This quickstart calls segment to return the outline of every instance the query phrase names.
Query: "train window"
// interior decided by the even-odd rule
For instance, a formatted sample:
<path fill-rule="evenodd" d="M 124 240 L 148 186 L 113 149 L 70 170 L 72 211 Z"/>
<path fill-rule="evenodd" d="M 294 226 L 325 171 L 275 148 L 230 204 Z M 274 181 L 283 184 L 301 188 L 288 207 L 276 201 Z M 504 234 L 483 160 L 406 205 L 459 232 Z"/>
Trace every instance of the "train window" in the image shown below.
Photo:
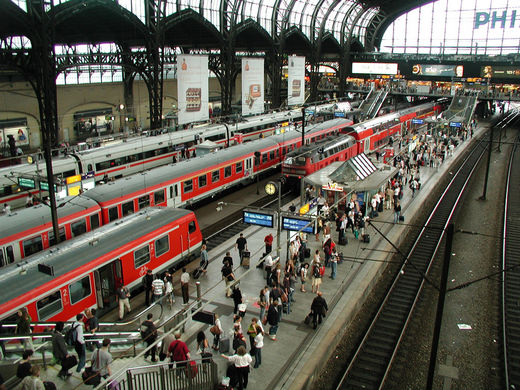
<path fill-rule="evenodd" d="M 134 202 L 133 200 L 122 204 L 122 215 L 123 217 L 133 213 L 135 212 L 134 207 Z"/>
<path fill-rule="evenodd" d="M 118 210 L 117 206 L 110 208 L 108 211 L 109 222 L 113 221 L 118 219 Z"/>
<path fill-rule="evenodd" d="M 80 280 L 69 285 L 69 293 L 71 305 L 74 305 L 91 294 L 91 290 L 90 277 L 86 276 Z"/>
<path fill-rule="evenodd" d="M 145 195 L 138 198 L 138 206 L 139 210 L 149 206 L 150 204 L 150 199 L 149 195 Z"/>
<path fill-rule="evenodd" d="M 62 173 L 62 177 L 68 177 L 76 175 L 76 174 L 75 170 L 70 170 Z"/>
<path fill-rule="evenodd" d="M 93 171 L 93 165 L 92 164 L 88 164 L 87 167 L 87 171 Z"/>
<path fill-rule="evenodd" d="M 270 151 L 272 152 L 269 152 L 269 159 L 272 160 L 273 160 L 275 156 L 274 151 Z"/>
<path fill-rule="evenodd" d="M 0 250 L 0 267 L 2 267 L 6 265 L 7 265 L 5 260 L 4 259 L 4 254 L 3 250 Z"/>
<path fill-rule="evenodd" d="M 48 235 L 50 246 L 56 245 L 56 241 L 54 235 L 54 231 L 52 230 L 51 229 L 48 233 Z M 64 242 L 66 239 L 65 229 L 64 227 L 60 227 L 59 230 L 60 242 Z"/>
<path fill-rule="evenodd" d="M 193 180 L 191 179 L 183 182 L 183 189 L 184 193 L 187 193 L 192 191 L 193 189 Z"/>
<path fill-rule="evenodd" d="M 26 257 L 33 254 L 43 250 L 42 240 L 41 236 L 37 236 L 23 241 L 24 256 Z"/>
<path fill-rule="evenodd" d="M 72 237 L 76 237 L 80 235 L 85 233 L 87 230 L 86 226 L 86 222 L 85 220 L 81 220 L 73 223 L 71 223 L 71 227 Z"/>
<path fill-rule="evenodd" d="M 238 173 L 242 172 L 243 168 L 243 162 L 238 162 L 237 164 L 236 162 L 235 169 L 236 173 Z"/>
<path fill-rule="evenodd" d="M 232 172 L 231 166 L 226 166 L 224 169 L 224 177 L 227 178 L 231 176 Z"/>
<path fill-rule="evenodd" d="M 157 205 L 164 202 L 165 198 L 165 193 L 163 188 L 162 190 L 161 190 L 154 192 L 154 204 Z"/>
<path fill-rule="evenodd" d="M 199 188 L 205 187 L 207 184 L 207 177 L 205 174 L 198 177 L 198 184 Z"/>
<path fill-rule="evenodd" d="M 190 221 L 189 225 L 188 226 L 188 230 L 189 234 L 191 234 L 195 232 L 196 230 L 196 225 L 194 221 Z"/>
<path fill-rule="evenodd" d="M 100 225 L 99 219 L 99 215 L 97 214 L 93 214 L 95 215 L 90 216 L 90 222 L 91 230 L 98 228 Z"/>
<path fill-rule="evenodd" d="M 212 174 L 212 183 L 218 182 L 220 178 L 220 172 L 218 169 L 217 171 L 213 171 Z"/>
<path fill-rule="evenodd" d="M 262 155 L 262 159 L 261 162 L 264 163 L 268 161 L 268 155 L 267 153 L 263 153 Z"/>
<path fill-rule="evenodd" d="M 139 249 L 134 252 L 134 266 L 136 269 L 149 262 L 150 261 L 149 246 L 147 245 L 144 247 Z"/>
<path fill-rule="evenodd" d="M 169 239 L 167 235 L 163 237 L 162 237 L 155 241 L 155 254 L 156 258 L 161 256 L 169 251 Z"/>
<path fill-rule="evenodd" d="M 15 185 L 6 185 L 8 186 L 1 187 L 0 190 L 0 196 L 5 196 L 9 195 L 13 193 L 13 189 L 17 186 Z"/>
<path fill-rule="evenodd" d="M 39 320 L 46 320 L 56 314 L 61 312 L 62 308 L 61 293 L 59 290 L 38 301 L 36 305 L 37 306 L 38 316 Z"/>
<path fill-rule="evenodd" d="M 103 170 L 110 168 L 110 161 L 105 161 L 97 163 L 96 164 L 96 171 Z"/>

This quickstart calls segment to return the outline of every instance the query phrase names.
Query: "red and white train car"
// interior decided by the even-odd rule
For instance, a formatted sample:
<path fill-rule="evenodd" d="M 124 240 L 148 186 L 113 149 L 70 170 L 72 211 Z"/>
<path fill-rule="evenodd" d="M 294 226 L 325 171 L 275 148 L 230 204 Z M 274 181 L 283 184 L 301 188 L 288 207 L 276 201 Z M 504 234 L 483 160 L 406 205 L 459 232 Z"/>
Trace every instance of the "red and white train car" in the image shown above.
<path fill-rule="evenodd" d="M 13 211 L 10 215 L 0 215 L 0 268 L 55 245 L 50 209 L 46 204 L 40 204 L 29 209 L 21 209 Z M 57 207 L 59 226 L 60 241 L 64 241 L 78 236 L 95 229 L 101 226 L 101 208 L 95 201 L 85 197 L 79 196 L 72 198 L 68 198 L 58 202 Z"/>
<path fill-rule="evenodd" d="M 391 136 L 400 133 L 412 118 L 422 119 L 440 114 L 443 110 L 446 102 L 444 101 L 426 103 L 401 110 L 369 120 L 351 126 L 346 132 L 354 137 L 358 143 L 362 143 L 359 153 L 367 153 L 374 151 L 387 144 Z"/>
<path fill-rule="evenodd" d="M 186 210 L 163 208 L 149 208 L 77 238 L 59 244 L 53 248 L 29 257 L 20 265 L 11 264 L 3 269 L 0 275 L 0 319 L 5 319 L 13 315 L 22 307 L 26 307 L 33 321 L 68 321 L 88 307 L 97 307 L 100 315 L 116 307 L 116 290 L 123 282 L 131 290 L 140 284 L 142 278 L 148 269 L 158 272 L 174 268 L 176 263 L 200 256 L 202 237 L 194 213 Z M 52 275 L 39 271 L 42 265 L 52 271 Z"/>

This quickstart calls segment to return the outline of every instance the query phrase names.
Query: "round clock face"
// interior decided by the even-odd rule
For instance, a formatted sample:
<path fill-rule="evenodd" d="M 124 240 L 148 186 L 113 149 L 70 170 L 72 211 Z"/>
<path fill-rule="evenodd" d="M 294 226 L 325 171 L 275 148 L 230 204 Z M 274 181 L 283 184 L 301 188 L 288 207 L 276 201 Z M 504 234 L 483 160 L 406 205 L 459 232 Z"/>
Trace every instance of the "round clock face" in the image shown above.
<path fill-rule="evenodd" d="M 270 182 L 265 185 L 265 192 L 269 195 L 274 195 L 276 192 L 276 187 L 274 183 L 273 183 Z"/>

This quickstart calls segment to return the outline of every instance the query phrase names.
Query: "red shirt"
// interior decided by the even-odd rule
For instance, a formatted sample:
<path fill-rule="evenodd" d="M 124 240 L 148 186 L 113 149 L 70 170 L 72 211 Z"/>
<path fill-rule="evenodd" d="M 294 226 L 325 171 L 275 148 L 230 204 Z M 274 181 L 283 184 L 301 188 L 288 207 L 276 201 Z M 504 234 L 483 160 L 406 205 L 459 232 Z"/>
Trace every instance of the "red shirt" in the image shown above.
<path fill-rule="evenodd" d="M 269 245 L 272 245 L 273 241 L 273 236 L 271 235 L 267 235 L 264 240 L 265 243 Z"/>
<path fill-rule="evenodd" d="M 187 355 L 189 352 L 189 350 L 186 344 L 186 343 L 181 340 L 174 340 L 170 345 L 168 351 L 168 352 L 173 355 L 171 357 L 172 361 L 178 361 L 178 362 L 187 360 Z"/>

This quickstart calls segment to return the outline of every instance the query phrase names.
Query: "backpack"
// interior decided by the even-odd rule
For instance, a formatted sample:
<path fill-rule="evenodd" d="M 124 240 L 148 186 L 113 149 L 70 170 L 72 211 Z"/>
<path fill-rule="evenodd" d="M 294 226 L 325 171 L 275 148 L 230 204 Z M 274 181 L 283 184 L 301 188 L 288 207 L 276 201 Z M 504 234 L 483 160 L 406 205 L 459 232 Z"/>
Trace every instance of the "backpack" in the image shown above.
<path fill-rule="evenodd" d="M 77 329 L 80 325 L 80 324 L 77 325 L 73 327 L 72 325 L 69 329 L 68 329 L 65 335 L 65 340 L 66 344 L 70 346 L 74 346 L 76 344 L 78 336 Z"/>
<path fill-rule="evenodd" d="M 316 278 L 321 278 L 322 276 L 320 270 L 320 269 L 316 264 L 313 268 L 313 277 Z"/>

